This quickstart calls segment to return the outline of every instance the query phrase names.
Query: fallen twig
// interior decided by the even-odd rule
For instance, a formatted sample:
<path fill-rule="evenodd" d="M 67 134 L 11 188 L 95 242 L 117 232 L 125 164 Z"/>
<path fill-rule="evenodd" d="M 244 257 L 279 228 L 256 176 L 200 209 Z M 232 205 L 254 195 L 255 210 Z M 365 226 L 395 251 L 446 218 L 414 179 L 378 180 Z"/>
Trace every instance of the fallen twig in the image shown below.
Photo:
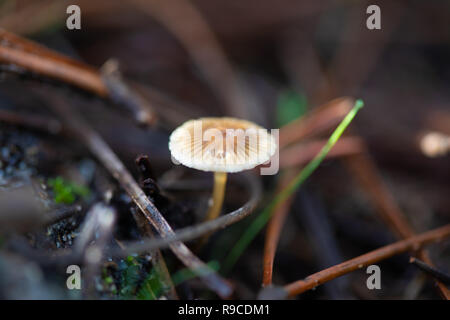
<path fill-rule="evenodd" d="M 178 298 L 173 282 L 171 278 L 166 264 L 163 256 L 159 248 L 154 248 L 144 251 L 149 253 L 151 257 L 151 262 L 155 271 L 160 279 L 162 290 L 163 288 L 163 293 L 167 294 L 168 298 L 173 300 L 177 300 Z M 133 216 L 137 223 L 138 227 L 141 231 L 142 235 L 150 239 L 154 239 L 154 234 L 150 226 L 147 222 L 144 216 L 138 212 L 134 208 Z M 127 246 L 123 245 L 122 250 L 127 250 Z"/>
<path fill-rule="evenodd" d="M 154 124 L 156 117 L 149 103 L 139 94 L 128 86 L 123 80 L 118 70 L 117 63 L 115 65 L 112 61 L 106 63 L 101 73 L 96 69 L 78 61 L 58 53 L 34 42 L 20 37 L 4 30 L 0 29 L 0 63 L 13 64 L 22 67 L 29 71 L 62 81 L 91 92 L 103 98 L 110 97 L 113 101 L 124 105 L 132 112 L 137 122 L 146 125 L 150 125 Z"/>
<path fill-rule="evenodd" d="M 398 237 L 405 239 L 414 235 L 415 233 L 407 220 L 405 215 L 400 208 L 387 189 L 377 171 L 376 167 L 367 154 L 358 154 L 347 158 L 346 163 L 357 179 L 357 180 L 369 195 L 383 221 L 395 232 Z M 450 291 L 441 283 L 437 282 L 439 291 L 443 298 L 450 300 Z M 433 265 L 426 251 L 421 250 L 416 254 L 428 264 Z"/>
<path fill-rule="evenodd" d="M 55 58 L 51 56 L 42 56 L 19 49 L 0 45 L 0 62 L 5 63 L 14 64 L 30 71 L 63 81 L 94 93 L 102 97 L 106 97 L 108 92 L 99 75 L 94 69 L 87 66 L 74 65 Z"/>
<path fill-rule="evenodd" d="M 450 236 L 450 225 L 445 225 L 445 226 L 414 236 L 408 239 L 399 241 L 395 243 L 388 245 L 362 255 L 326 269 L 311 275 L 302 280 L 297 281 L 284 286 L 284 291 L 287 296 L 294 296 L 316 287 L 328 281 L 375 263 L 386 259 L 398 254 L 411 250 L 415 251 L 430 243 L 441 241 Z"/>
<path fill-rule="evenodd" d="M 251 214 L 256 207 L 260 199 L 262 188 L 259 179 L 249 173 L 245 173 L 246 181 L 249 185 L 248 189 L 251 190 L 251 198 L 245 205 L 234 211 L 227 214 L 223 215 L 216 219 L 193 226 L 177 230 L 176 234 L 162 238 L 159 238 L 136 243 L 128 243 L 126 251 L 119 250 L 113 251 L 110 254 L 114 256 L 121 256 L 153 249 L 169 247 L 173 243 L 179 241 L 186 242 L 200 237 L 204 235 L 226 227 L 239 221 Z"/>
<path fill-rule="evenodd" d="M 17 126 L 23 127 L 52 134 L 59 134 L 63 128 L 59 120 L 49 118 L 34 114 L 18 113 L 13 111 L 9 111 L 4 109 L 0 109 L 0 122 L 3 122 Z"/>
<path fill-rule="evenodd" d="M 174 235 L 175 233 L 159 211 L 147 197 L 120 160 L 100 136 L 72 109 L 68 106 L 65 101 L 58 96 L 52 95 L 47 95 L 47 99 L 51 99 L 50 107 L 65 120 L 70 128 L 76 132 L 78 137 L 84 142 L 89 149 L 103 164 L 118 182 L 140 209 L 148 220 L 155 228 L 162 237 L 169 237 Z M 201 277 L 206 284 L 221 297 L 228 297 L 232 291 L 231 286 L 215 272 L 198 258 L 181 242 L 177 241 L 170 244 L 170 248 L 181 261 L 194 272 Z"/>
<path fill-rule="evenodd" d="M 273 266 L 275 255 L 281 231 L 290 208 L 293 200 L 293 195 L 292 195 L 276 207 L 266 229 L 263 260 L 263 277 L 262 286 L 268 286 L 272 284 Z M 286 170 L 279 181 L 277 188 L 277 193 L 282 191 L 291 182 L 292 176 L 296 176 L 300 170 L 291 168 L 290 170 Z"/>
<path fill-rule="evenodd" d="M 121 104 L 128 108 L 133 113 L 134 117 L 139 124 L 151 126 L 156 121 L 156 117 L 151 106 L 149 104 L 144 98 L 135 91 L 131 90 L 125 83 L 120 72 L 118 62 L 115 60 L 109 60 L 101 67 L 101 75 L 103 82 L 108 88 L 110 98 L 116 103 Z"/>
<path fill-rule="evenodd" d="M 417 267 L 424 272 L 443 283 L 447 285 L 450 285 L 450 277 L 449 275 L 445 273 L 440 271 L 424 262 L 414 257 L 411 257 L 409 262 Z"/>
<path fill-rule="evenodd" d="M 152 258 L 151 262 L 158 276 L 161 280 L 162 288 L 164 293 L 171 299 L 179 299 L 177 294 L 166 264 L 163 256 L 161 252 L 158 248 L 153 249 L 148 251 Z M 147 156 L 139 156 L 136 160 L 136 164 L 138 168 L 140 176 L 139 182 L 142 188 L 143 180 L 151 176 L 152 176 L 150 164 L 149 160 Z M 142 234 L 150 239 L 154 239 L 154 233 L 151 227 L 147 222 L 144 215 L 138 213 L 136 208 L 133 208 L 133 215 Z"/>

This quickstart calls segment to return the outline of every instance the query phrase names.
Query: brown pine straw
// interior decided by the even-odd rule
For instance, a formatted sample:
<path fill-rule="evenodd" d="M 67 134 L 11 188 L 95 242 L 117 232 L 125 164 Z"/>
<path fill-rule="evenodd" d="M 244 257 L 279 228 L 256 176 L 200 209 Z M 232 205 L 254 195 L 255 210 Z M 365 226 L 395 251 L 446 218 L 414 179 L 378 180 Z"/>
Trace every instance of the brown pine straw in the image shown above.
<path fill-rule="evenodd" d="M 269 223 L 266 231 L 263 261 L 263 286 L 268 286 L 272 284 L 273 268 L 273 264 L 277 247 L 279 240 L 281 231 L 286 218 L 292 203 L 294 195 L 292 195 L 274 209 L 273 216 Z M 284 189 L 291 181 L 293 176 L 295 176 L 298 172 L 298 168 L 292 168 L 284 171 L 278 184 L 277 193 Z"/>
<path fill-rule="evenodd" d="M 339 123 L 352 108 L 354 105 L 354 99 L 349 97 L 342 97 L 330 101 L 314 110 L 310 114 L 293 121 L 280 129 L 279 144 L 280 149 L 292 143 L 307 137 L 316 136 L 327 131 L 331 128 Z"/>
<path fill-rule="evenodd" d="M 280 150 L 280 168 L 285 168 L 303 166 L 313 159 L 327 142 L 327 140 L 312 140 L 314 141 L 296 143 L 291 146 L 288 146 Z M 344 136 L 339 139 L 327 155 L 327 159 L 357 154 L 364 151 L 364 142 L 360 137 L 352 136 Z"/>
<path fill-rule="evenodd" d="M 381 178 L 375 165 L 369 156 L 363 153 L 346 158 L 346 163 L 357 179 L 361 186 L 369 196 L 381 218 L 399 238 L 406 239 L 416 234 L 403 213 Z M 450 290 L 442 283 L 436 281 L 437 288 L 441 296 L 446 300 L 450 300 Z M 434 266 L 428 254 L 425 250 L 419 250 L 415 255 L 420 259 L 431 266 Z"/>
<path fill-rule="evenodd" d="M 87 66 L 82 66 L 64 61 L 63 55 L 55 59 L 56 52 L 54 55 L 42 55 L 38 54 L 25 51 L 19 48 L 7 47 L 1 44 L 0 49 L 0 63 L 6 63 L 13 64 L 33 72 L 68 83 L 103 97 L 108 96 L 108 91 L 101 78 L 99 73 L 92 68 Z"/>
<path fill-rule="evenodd" d="M 283 287 L 289 297 L 290 297 L 300 294 L 308 290 L 315 288 L 320 285 L 336 278 L 378 262 L 407 251 L 416 251 L 428 244 L 435 242 L 439 242 L 450 236 L 450 224 L 444 226 L 409 238 L 380 248 L 339 264 L 323 270 L 309 276 L 304 279 L 289 284 Z"/>
<path fill-rule="evenodd" d="M 0 28 L 0 64 L 9 64 L 17 66 L 31 72 L 66 83 L 90 92 L 103 98 L 109 98 L 113 101 L 126 107 L 132 112 L 137 122 L 144 125 L 153 125 L 156 120 L 156 115 L 150 103 L 134 90 L 129 87 L 121 77 L 117 64 L 115 66 L 114 72 L 111 72 L 111 62 L 107 64 L 103 71 L 108 71 L 103 73 L 96 69 L 88 65 L 47 48 L 39 44 L 9 32 Z"/>

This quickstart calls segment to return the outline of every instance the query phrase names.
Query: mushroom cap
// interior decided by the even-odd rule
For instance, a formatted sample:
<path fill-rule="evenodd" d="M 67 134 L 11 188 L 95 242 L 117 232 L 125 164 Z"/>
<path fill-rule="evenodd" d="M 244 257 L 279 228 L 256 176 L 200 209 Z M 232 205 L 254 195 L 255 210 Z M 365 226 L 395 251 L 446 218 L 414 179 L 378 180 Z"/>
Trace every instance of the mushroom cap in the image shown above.
<path fill-rule="evenodd" d="M 172 157 L 182 164 L 188 167 L 204 171 L 223 172 L 236 172 L 251 169 L 261 164 L 268 162 L 275 153 L 277 146 L 275 139 L 266 129 L 249 121 L 226 117 L 220 118 L 209 117 L 193 120 L 189 120 L 173 131 L 170 137 L 169 143 L 169 147 Z"/>

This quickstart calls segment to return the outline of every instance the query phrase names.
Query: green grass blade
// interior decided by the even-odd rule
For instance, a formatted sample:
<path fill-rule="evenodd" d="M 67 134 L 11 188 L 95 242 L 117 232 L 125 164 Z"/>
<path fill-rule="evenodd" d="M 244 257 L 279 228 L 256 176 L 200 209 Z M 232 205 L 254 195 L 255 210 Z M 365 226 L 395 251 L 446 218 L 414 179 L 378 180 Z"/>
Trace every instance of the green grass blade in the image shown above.
<path fill-rule="evenodd" d="M 289 184 L 286 188 L 281 191 L 262 212 L 257 217 L 246 231 L 241 237 L 226 258 L 221 271 L 223 274 L 227 274 L 233 267 L 239 258 L 259 232 L 262 230 L 270 218 L 275 207 L 284 201 L 298 189 L 304 182 L 317 168 L 331 149 L 339 139 L 345 130 L 352 121 L 358 112 L 364 105 L 363 100 L 357 100 L 353 108 L 346 116 L 332 134 L 324 147 L 320 151 Z"/>
<path fill-rule="evenodd" d="M 198 277 L 198 271 L 196 274 L 195 270 L 191 270 L 191 269 L 186 268 L 181 270 L 172 275 L 172 280 L 175 286 L 176 286 L 188 280 Z M 211 261 L 207 263 L 208 268 L 205 268 L 206 275 L 208 272 L 212 272 L 211 269 L 215 271 L 219 270 L 219 263 L 216 261 Z"/>

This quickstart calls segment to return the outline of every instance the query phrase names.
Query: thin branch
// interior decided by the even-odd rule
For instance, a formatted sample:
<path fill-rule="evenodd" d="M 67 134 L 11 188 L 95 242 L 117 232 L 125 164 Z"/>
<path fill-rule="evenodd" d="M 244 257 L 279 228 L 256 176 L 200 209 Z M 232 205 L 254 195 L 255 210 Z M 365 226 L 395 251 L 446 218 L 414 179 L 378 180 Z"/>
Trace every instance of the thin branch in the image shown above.
<path fill-rule="evenodd" d="M 1 46 L 7 47 L 23 51 L 29 53 L 44 57 L 67 64 L 78 66 L 81 68 L 86 68 L 87 66 L 83 63 L 72 58 L 59 53 L 40 44 L 31 40 L 29 40 L 20 36 L 0 28 L 0 34 Z"/>
<path fill-rule="evenodd" d="M 158 248 L 152 248 L 154 249 L 144 251 L 149 253 L 151 257 L 151 262 L 155 271 L 158 275 L 161 280 L 163 291 L 170 299 L 174 300 L 178 300 L 178 296 L 163 256 L 161 252 Z M 154 234 L 150 226 L 147 222 L 144 216 L 138 212 L 132 213 L 137 223 L 138 227 L 143 235 L 150 239 L 154 239 Z M 126 251 L 126 248 L 121 249 Z"/>
<path fill-rule="evenodd" d="M 161 280 L 163 291 L 170 299 L 177 300 L 178 296 L 163 256 L 161 252 L 158 248 L 146 251 L 151 255 L 152 259 L 151 261 L 154 269 Z M 148 177 L 152 176 L 151 168 L 149 160 L 147 156 L 139 156 L 135 161 L 139 171 L 140 175 L 139 183 L 142 187 L 144 179 Z M 150 225 L 146 220 L 144 215 L 138 213 L 136 209 L 137 208 L 133 208 L 133 215 L 142 234 L 150 239 L 154 239 L 154 233 Z"/>
<path fill-rule="evenodd" d="M 94 93 L 102 97 L 106 97 L 108 95 L 108 91 L 101 79 L 100 75 L 94 69 L 87 66 L 82 67 L 71 64 L 55 59 L 51 56 L 43 56 L 28 52 L 20 49 L 8 47 L 0 44 L 0 62 L 12 64 L 19 66 L 33 72 L 71 84 L 83 89 Z"/>
<path fill-rule="evenodd" d="M 82 140 L 90 150 L 108 170 L 141 210 L 147 219 L 155 228 L 162 237 L 169 237 L 174 235 L 175 233 L 156 207 L 147 197 L 129 172 L 117 156 L 100 136 L 59 96 L 51 95 L 47 95 L 46 98 L 51 99 L 50 105 L 55 112 L 59 114 L 76 133 L 78 138 Z M 230 285 L 196 256 L 181 242 L 177 241 L 170 244 L 170 248 L 173 252 L 185 265 L 202 278 L 208 287 L 224 298 L 230 296 L 232 289 Z"/>
<path fill-rule="evenodd" d="M 443 283 L 447 285 L 450 285 L 450 275 L 440 271 L 424 262 L 414 257 L 411 257 L 409 262 L 417 267 L 424 272 Z"/>
<path fill-rule="evenodd" d="M 357 179 L 357 180 L 369 195 L 371 200 L 376 208 L 378 213 L 382 219 L 396 234 L 400 238 L 406 239 L 414 235 L 415 233 L 408 221 L 405 214 L 403 213 L 381 178 L 374 163 L 367 154 L 359 154 L 347 158 L 346 163 Z M 437 282 L 438 289 L 443 298 L 449 300 L 450 298 L 450 292 L 444 284 Z M 420 250 L 417 254 L 420 259 L 424 260 L 427 264 L 432 265 L 431 259 L 425 250 Z"/>
<path fill-rule="evenodd" d="M 326 282 L 354 271 L 394 256 L 411 250 L 415 251 L 430 243 L 439 242 L 450 236 L 450 224 L 415 236 L 380 248 L 339 264 L 323 270 L 317 273 L 311 275 L 302 280 L 297 281 L 284 286 L 284 289 L 288 296 L 294 296 L 316 287 Z"/>
<path fill-rule="evenodd" d="M 60 134 L 63 129 L 61 122 L 55 119 L 34 114 L 20 113 L 3 109 L 0 109 L 0 122 L 3 122 L 17 126 L 35 130 L 40 131 L 54 135 Z"/>
<path fill-rule="evenodd" d="M 142 96 L 128 86 L 122 78 L 116 64 L 110 62 L 106 63 L 101 73 L 96 69 L 88 65 L 49 49 L 39 44 L 16 35 L 0 29 L 0 63 L 17 65 L 29 71 L 62 81 L 93 93 L 103 98 L 110 97 L 112 101 L 122 104 L 130 110 L 138 123 L 146 125 L 150 125 L 154 124 L 156 117 L 152 107 Z"/>
<path fill-rule="evenodd" d="M 169 247 L 173 242 L 182 241 L 184 242 L 196 239 L 206 234 L 222 229 L 239 221 L 250 215 L 256 207 L 261 197 L 262 187 L 259 179 L 252 174 L 246 173 L 244 176 L 247 183 L 249 184 L 248 189 L 251 190 L 251 198 L 245 205 L 234 211 L 219 217 L 219 218 L 192 226 L 177 230 L 176 234 L 162 238 L 153 239 L 142 242 L 132 243 L 128 243 L 126 251 L 120 250 L 112 251 L 110 254 L 114 256 L 121 256 L 153 249 L 158 248 L 164 248 Z"/>
<path fill-rule="evenodd" d="M 293 199 L 293 195 L 292 195 L 276 207 L 268 224 L 266 232 L 264 249 L 263 262 L 263 286 L 268 286 L 272 284 L 273 267 L 275 255 L 279 240 L 281 231 L 292 203 Z M 291 176 L 296 176 L 300 170 L 293 168 L 284 172 L 281 179 L 279 181 L 277 188 L 277 193 L 280 192 L 287 187 L 291 180 Z"/>
<path fill-rule="evenodd" d="M 151 126 L 156 122 L 156 116 L 150 104 L 139 94 L 135 91 L 130 89 L 130 88 L 124 81 L 120 71 L 118 61 L 110 59 L 101 67 L 101 75 L 103 82 L 107 87 L 109 92 L 110 97 L 115 103 L 123 105 L 130 110 L 139 124 Z"/>

